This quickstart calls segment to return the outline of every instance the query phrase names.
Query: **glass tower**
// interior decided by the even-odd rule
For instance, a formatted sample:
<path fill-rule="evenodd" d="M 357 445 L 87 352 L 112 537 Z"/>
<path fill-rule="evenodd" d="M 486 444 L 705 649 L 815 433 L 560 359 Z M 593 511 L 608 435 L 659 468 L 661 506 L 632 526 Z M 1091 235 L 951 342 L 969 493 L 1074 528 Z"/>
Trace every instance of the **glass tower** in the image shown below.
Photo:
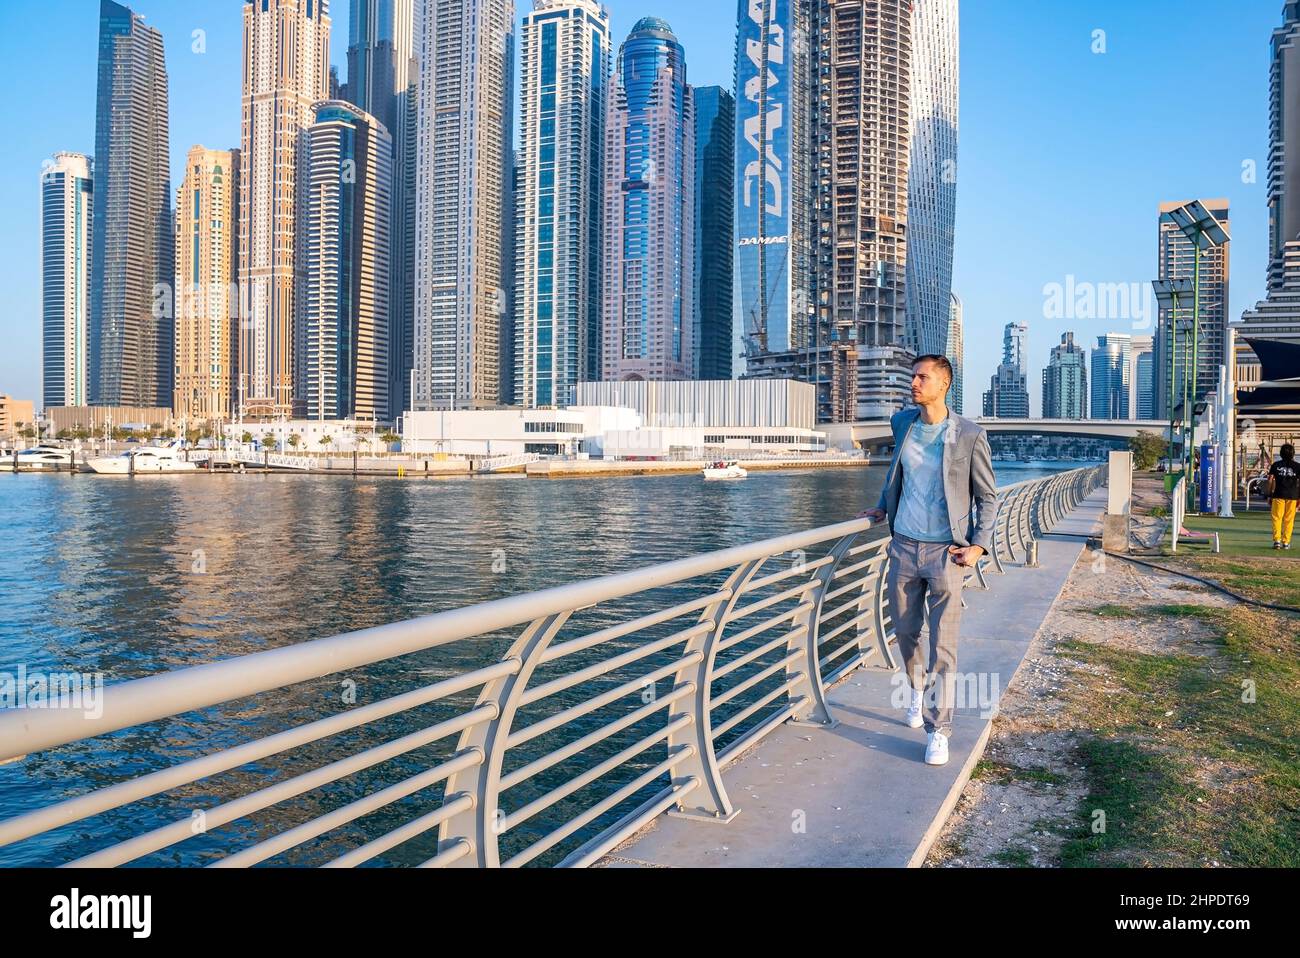
<path fill-rule="evenodd" d="M 173 386 L 173 328 L 171 296 L 174 280 L 174 234 L 169 167 L 168 86 L 162 35 L 126 7 L 109 0 L 101 0 L 92 225 L 93 239 L 87 360 L 89 404 L 171 407 Z"/>
<path fill-rule="evenodd" d="M 1073 331 L 1062 334 L 1061 344 L 1052 348 L 1048 364 L 1043 370 L 1042 393 L 1043 417 L 1050 419 L 1085 419 L 1088 407 L 1086 356 L 1085 350 L 1075 344 Z"/>
<path fill-rule="evenodd" d="M 717 86 L 695 87 L 695 173 L 696 189 L 694 353 L 699 361 L 695 377 L 704 380 L 732 379 L 733 364 L 733 265 L 735 137 L 735 99 L 729 91 Z"/>
<path fill-rule="evenodd" d="M 680 380 L 694 377 L 695 363 L 692 353 L 695 175 L 693 92 L 687 84 L 685 52 L 666 21 L 651 17 L 638 21 L 620 50 L 607 112 L 602 378 L 608 380 Z"/>
<path fill-rule="evenodd" d="M 1098 344 L 1091 357 L 1092 375 L 1090 419 L 1130 419 L 1130 363 L 1131 337 L 1127 334 L 1109 333 L 1098 336 Z"/>
<path fill-rule="evenodd" d="M 1225 362 L 1229 293 L 1230 242 L 1203 252 L 1200 258 L 1200 324 L 1193 403 L 1200 401 L 1207 392 L 1217 387 L 1219 365 Z M 1180 303 L 1176 344 L 1173 333 L 1173 310 L 1160 308 L 1155 347 L 1156 355 L 1158 419 L 1169 420 L 1169 382 L 1174 382 L 1176 408 L 1182 404 L 1183 383 L 1192 365 L 1191 345 L 1193 310 L 1190 300 Z M 1161 221 L 1158 225 L 1158 279 L 1192 279 L 1195 274 L 1195 255 L 1193 243 L 1176 225 Z M 1230 232 L 1229 204 L 1226 199 L 1201 200 L 1211 214 Z M 1184 202 L 1160 203 L 1159 214 L 1181 207 Z"/>
<path fill-rule="evenodd" d="M 517 172 L 519 182 L 516 239 L 513 402 L 529 407 L 571 404 L 576 383 L 600 380 L 600 294 L 601 215 L 605 141 L 604 129 L 611 54 L 608 11 L 593 0 L 538 0 L 535 9 L 524 16 L 521 37 L 521 144 Z"/>
<path fill-rule="evenodd" d="M 917 354 L 944 354 L 955 235 L 957 176 L 959 89 L 959 23 L 958 0 L 916 0 L 912 8 L 911 128 L 908 197 L 907 295 L 907 344 Z"/>

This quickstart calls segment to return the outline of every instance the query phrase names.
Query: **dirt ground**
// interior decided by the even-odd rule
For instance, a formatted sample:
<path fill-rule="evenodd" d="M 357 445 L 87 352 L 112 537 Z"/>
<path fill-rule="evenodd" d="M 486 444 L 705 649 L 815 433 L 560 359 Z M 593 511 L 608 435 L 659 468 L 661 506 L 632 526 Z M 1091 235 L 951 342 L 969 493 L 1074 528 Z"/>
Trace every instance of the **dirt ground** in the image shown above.
<path fill-rule="evenodd" d="M 1089 734 L 1064 714 L 1072 694 L 1118 694 L 1105 669 L 1073 659 L 1059 646 L 1068 640 L 1105 644 L 1116 648 L 1142 652 L 1181 652 L 1198 655 L 1215 655 L 1206 623 L 1194 617 L 1164 620 L 1159 629 L 1116 608 L 1116 614 L 1097 614 L 1098 607 L 1147 607 L 1194 604 L 1227 607 L 1234 601 L 1207 587 L 1085 549 L 1004 697 L 984 756 L 927 859 L 925 867 L 1049 867 L 1057 864 L 1065 833 L 1078 826 L 1081 803 L 1087 792 L 1086 774 L 1075 754 L 1081 736 Z M 1154 534 L 1160 520 L 1135 518 L 1135 539 Z"/>

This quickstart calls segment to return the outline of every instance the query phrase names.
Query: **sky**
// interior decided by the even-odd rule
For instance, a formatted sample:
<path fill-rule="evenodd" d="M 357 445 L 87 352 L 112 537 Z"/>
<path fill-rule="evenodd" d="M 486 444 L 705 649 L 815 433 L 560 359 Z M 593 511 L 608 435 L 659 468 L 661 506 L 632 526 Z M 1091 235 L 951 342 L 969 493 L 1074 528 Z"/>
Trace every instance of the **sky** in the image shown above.
<path fill-rule="evenodd" d="M 1282 0 L 967 0 L 961 4 L 961 103 L 954 289 L 963 300 L 965 328 L 965 414 L 979 413 L 980 396 L 1001 357 L 1002 327 L 1012 320 L 1029 324 L 1031 412 L 1040 414 L 1041 368 L 1066 329 L 1087 347 L 1106 332 L 1152 333 L 1145 296 L 1156 270 L 1157 206 L 1162 201 L 1224 196 L 1231 202 L 1231 320 L 1263 296 L 1267 251 L 1268 54 L 1271 31 L 1279 23 Z M 44 0 L 40 7 L 0 0 L 0 61 L 8 66 L 10 111 L 0 152 L 0 393 L 40 401 L 40 300 L 39 179 L 42 163 L 59 150 L 93 153 L 98 14 L 98 0 Z M 173 189 L 190 145 L 229 148 L 239 143 L 241 0 L 135 0 L 133 8 L 163 32 L 169 73 Z M 735 0 L 607 0 L 617 43 L 642 15 L 668 19 L 686 49 L 689 82 L 732 86 L 736 9 Z M 1141 292 L 1126 311 L 1097 318 L 1081 308 L 1061 310 L 1052 289 L 1122 283 Z M 347 2 L 333 0 L 332 58 L 346 77 Z M 520 14 L 532 0 L 518 0 Z"/>

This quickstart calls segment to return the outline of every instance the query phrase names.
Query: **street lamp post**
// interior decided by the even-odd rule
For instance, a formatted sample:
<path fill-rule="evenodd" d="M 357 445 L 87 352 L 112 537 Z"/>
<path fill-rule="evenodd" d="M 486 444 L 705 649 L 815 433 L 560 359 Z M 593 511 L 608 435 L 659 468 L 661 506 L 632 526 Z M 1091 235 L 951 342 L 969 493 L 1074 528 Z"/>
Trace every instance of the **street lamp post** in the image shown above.
<path fill-rule="evenodd" d="M 1157 279 L 1152 283 L 1159 306 L 1171 310 L 1169 358 L 1170 369 L 1168 390 L 1169 434 L 1167 454 L 1168 469 L 1172 474 L 1176 413 L 1177 407 L 1178 313 L 1181 302 L 1193 294 L 1192 280 L 1184 278 L 1176 279 Z M 1184 363 L 1184 377 L 1186 374 L 1186 363 Z"/>
<path fill-rule="evenodd" d="M 1200 282 L 1201 255 L 1204 250 L 1217 248 L 1231 241 L 1228 233 L 1201 201 L 1195 200 L 1161 214 L 1161 222 L 1173 223 L 1192 244 L 1194 254 L 1193 277 L 1193 311 L 1191 357 L 1191 370 L 1185 370 L 1184 396 L 1189 393 L 1186 378 L 1191 375 L 1190 403 L 1194 405 L 1199 384 Z M 1195 418 L 1188 401 L 1184 400 L 1184 414 L 1185 431 L 1188 438 L 1184 451 L 1187 480 L 1188 508 L 1194 508 L 1196 476 L 1190 474 L 1194 458 L 1190 443 L 1194 434 Z"/>

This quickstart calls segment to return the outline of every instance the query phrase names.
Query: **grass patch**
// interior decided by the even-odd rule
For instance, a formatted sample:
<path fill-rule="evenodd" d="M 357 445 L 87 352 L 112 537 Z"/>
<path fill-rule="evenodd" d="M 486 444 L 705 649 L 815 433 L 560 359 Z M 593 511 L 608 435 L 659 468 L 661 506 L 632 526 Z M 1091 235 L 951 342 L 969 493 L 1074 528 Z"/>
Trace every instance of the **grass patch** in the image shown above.
<path fill-rule="evenodd" d="M 1245 608 L 1231 610 L 1167 605 L 1124 611 L 1155 619 L 1191 614 L 1212 621 L 1223 652 L 1211 658 L 1172 654 L 1145 654 L 1082 641 L 1062 642 L 1060 650 L 1083 662 L 1103 666 L 1119 693 L 1082 693 L 1068 704 L 1081 725 L 1097 733 L 1078 747 L 1088 775 L 1089 794 L 1080 808 L 1080 829 L 1066 839 L 1061 863 L 1076 866 L 1132 865 L 1199 866 L 1212 859 L 1233 866 L 1300 867 L 1300 763 L 1296 763 L 1295 730 L 1300 728 L 1300 648 L 1293 621 L 1284 615 Z M 1093 812 L 1106 812 L 1106 832 L 1092 833 Z M 1216 769 L 1229 770 L 1229 782 L 1206 782 Z"/>
<path fill-rule="evenodd" d="M 1300 563 L 1292 559 L 1271 557 L 1246 561 L 1211 555 L 1180 555 L 1177 559 L 1165 561 L 1171 565 L 1218 583 L 1239 594 L 1253 599 L 1280 605 L 1300 607 Z"/>
<path fill-rule="evenodd" d="M 1015 781 L 1048 784 L 1062 784 L 1067 781 L 1066 777 L 1043 768 L 1030 768 L 1000 763 L 984 758 L 979 761 L 971 774 L 971 778 L 1007 785 Z"/>
<path fill-rule="evenodd" d="M 1089 791 L 1080 806 L 1081 820 L 1087 824 L 1061 846 L 1061 865 L 1068 867 L 1089 867 L 1155 864 L 1170 853 L 1195 851 L 1184 847 L 1189 843 L 1195 816 L 1195 790 L 1187 785 L 1184 770 L 1169 758 L 1158 756 L 1122 739 L 1092 739 L 1080 743 L 1078 754 L 1088 771 Z"/>
<path fill-rule="evenodd" d="M 1201 605 L 1176 603 L 1153 606 L 1132 606 L 1107 603 L 1087 611 L 1102 617 L 1128 619 L 1162 617 L 1163 616 L 1180 617 L 1214 618 L 1219 610 Z"/>
<path fill-rule="evenodd" d="M 1007 867 L 1020 868 L 1032 867 L 1033 863 L 1032 858 L 1028 850 L 1023 848 L 1009 848 L 998 852 L 993 859 Z"/>

